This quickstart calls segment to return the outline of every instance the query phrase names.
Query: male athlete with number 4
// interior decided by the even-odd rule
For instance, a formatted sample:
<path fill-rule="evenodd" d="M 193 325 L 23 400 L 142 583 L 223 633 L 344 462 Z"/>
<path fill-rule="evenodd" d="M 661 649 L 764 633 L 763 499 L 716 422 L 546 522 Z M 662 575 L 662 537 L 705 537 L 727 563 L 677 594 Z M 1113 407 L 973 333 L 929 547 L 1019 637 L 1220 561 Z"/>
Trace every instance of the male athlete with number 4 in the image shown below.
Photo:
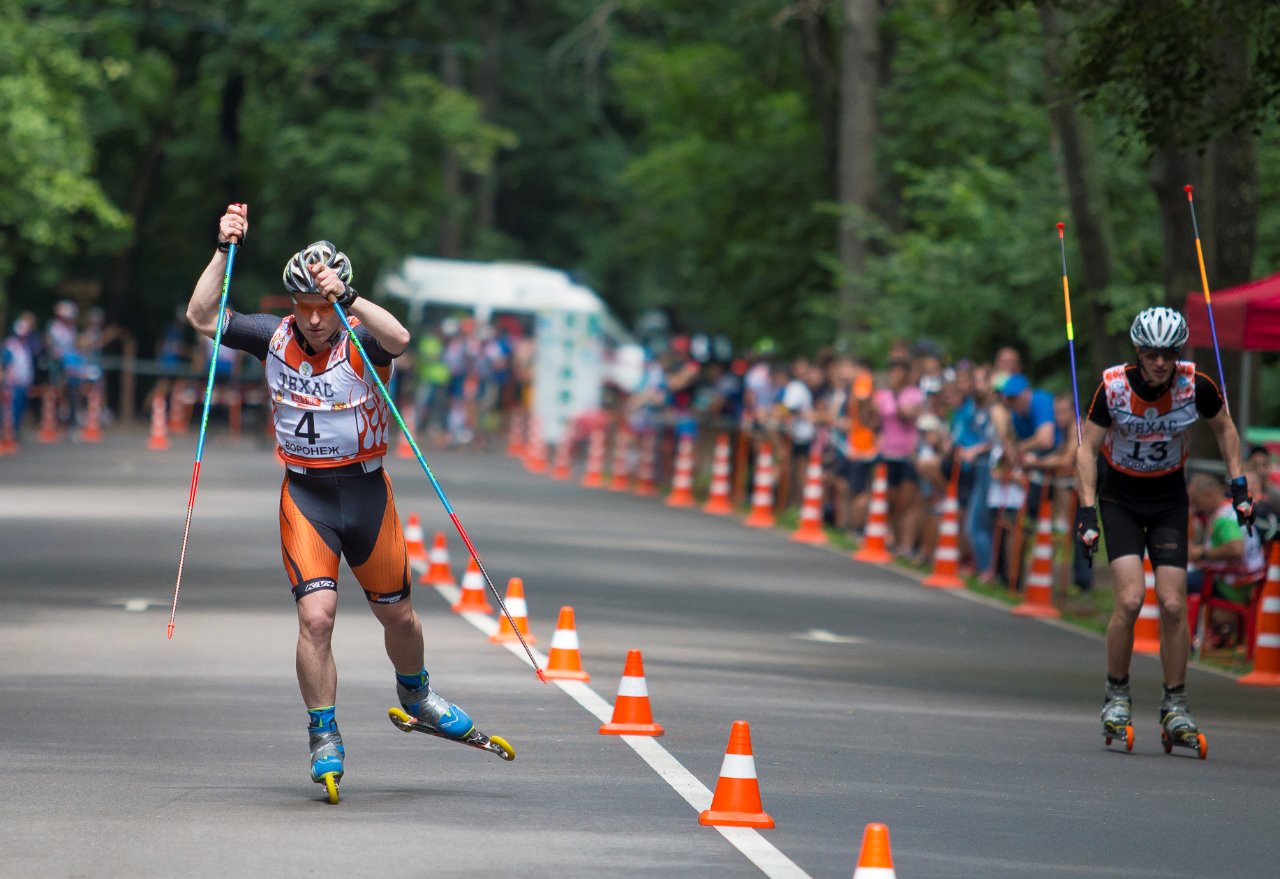
<path fill-rule="evenodd" d="M 233 203 L 219 221 L 218 249 L 197 283 L 187 309 L 187 319 L 197 331 L 213 339 L 221 326 L 221 344 L 250 353 L 263 362 L 272 400 L 276 437 L 286 470 L 280 493 L 280 534 L 283 560 L 295 600 L 299 624 L 296 661 L 300 690 L 310 718 L 311 778 L 325 787 L 331 802 L 337 803 L 345 751 L 335 718 L 337 675 L 331 645 L 337 602 L 339 555 L 344 554 L 384 632 L 385 648 L 395 671 L 399 698 L 411 728 L 478 746 L 479 734 L 467 713 L 438 695 L 429 685 L 421 624 L 411 602 L 409 561 L 390 481 L 382 466 L 393 421 L 371 369 L 386 383 L 395 359 L 409 347 L 410 334 L 392 314 L 356 293 L 349 259 L 328 241 L 316 242 L 290 258 L 283 271 L 284 288 L 293 296 L 293 314 L 283 317 L 218 310 L 230 246 L 243 243 L 248 227 L 246 206 Z M 369 361 L 357 355 L 333 305 L 342 307 Z M 510 760 L 515 753 L 495 736 L 493 751 Z"/>
<path fill-rule="evenodd" d="M 1207 755 L 1207 742 L 1188 709 L 1185 688 L 1190 636 L 1186 618 L 1186 571 L 1188 556 L 1188 497 L 1183 468 L 1189 452 L 1187 430 L 1201 416 L 1212 429 L 1231 480 L 1231 501 L 1241 525 L 1252 523 L 1252 501 L 1242 472 L 1239 437 L 1216 384 L 1179 355 L 1190 334 L 1183 316 L 1170 308 L 1154 307 L 1138 313 L 1129 332 L 1137 351 L 1137 362 L 1107 368 L 1092 398 L 1077 457 L 1076 482 L 1079 503 L 1075 535 L 1090 556 L 1097 547 L 1101 515 L 1115 594 L 1114 610 L 1107 629 L 1107 680 L 1101 717 L 1106 743 L 1117 737 L 1133 748 L 1129 670 L 1133 649 L 1134 629 L 1145 595 L 1144 549 L 1152 564 L 1160 616 L 1160 647 L 1165 689 L 1160 708 L 1161 738 L 1167 752 L 1175 745 L 1195 749 L 1202 759 Z"/>

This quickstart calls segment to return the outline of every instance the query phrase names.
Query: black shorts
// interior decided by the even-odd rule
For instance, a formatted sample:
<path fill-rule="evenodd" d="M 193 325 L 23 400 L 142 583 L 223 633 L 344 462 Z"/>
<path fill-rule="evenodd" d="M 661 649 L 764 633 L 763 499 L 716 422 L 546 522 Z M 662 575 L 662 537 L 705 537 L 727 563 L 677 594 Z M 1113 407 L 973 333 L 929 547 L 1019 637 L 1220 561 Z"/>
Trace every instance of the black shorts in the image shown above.
<path fill-rule="evenodd" d="M 1153 567 L 1166 566 L 1186 568 L 1188 559 L 1188 531 L 1189 509 L 1188 499 L 1185 494 L 1180 497 L 1171 497 L 1139 501 L 1106 497 L 1099 497 L 1098 506 L 1109 561 L 1128 555 L 1142 556 L 1145 551 Z"/>
<path fill-rule="evenodd" d="M 869 459 L 842 459 L 838 472 L 848 483 L 851 495 L 855 496 L 863 494 L 869 489 L 875 462 Z"/>
<path fill-rule="evenodd" d="M 885 464 L 888 487 L 894 488 L 903 483 L 919 483 L 919 477 L 911 460 L 879 457 L 876 462 Z"/>

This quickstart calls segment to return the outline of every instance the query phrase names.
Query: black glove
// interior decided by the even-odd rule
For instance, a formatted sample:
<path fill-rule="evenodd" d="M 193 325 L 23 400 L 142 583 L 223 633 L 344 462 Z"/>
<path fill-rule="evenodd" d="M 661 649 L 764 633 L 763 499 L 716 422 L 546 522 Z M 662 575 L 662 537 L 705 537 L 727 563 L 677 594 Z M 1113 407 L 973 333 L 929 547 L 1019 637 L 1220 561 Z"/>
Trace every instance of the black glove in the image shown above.
<path fill-rule="evenodd" d="M 1235 511 L 1238 523 L 1241 527 L 1248 527 L 1251 536 L 1253 532 L 1254 510 L 1253 500 L 1248 489 L 1246 477 L 1242 475 L 1234 478 L 1231 482 L 1230 489 L 1232 505 Z"/>
<path fill-rule="evenodd" d="M 330 301 L 342 307 L 344 311 L 350 308 L 353 303 L 358 299 L 358 293 L 356 289 L 350 285 L 346 285 L 341 293 L 335 294 L 329 297 Z"/>
<path fill-rule="evenodd" d="M 1100 536 L 1096 506 L 1080 506 L 1077 510 L 1075 525 L 1076 540 L 1081 544 L 1090 565 L 1092 564 L 1092 558 L 1097 549 L 1098 540 Z"/>

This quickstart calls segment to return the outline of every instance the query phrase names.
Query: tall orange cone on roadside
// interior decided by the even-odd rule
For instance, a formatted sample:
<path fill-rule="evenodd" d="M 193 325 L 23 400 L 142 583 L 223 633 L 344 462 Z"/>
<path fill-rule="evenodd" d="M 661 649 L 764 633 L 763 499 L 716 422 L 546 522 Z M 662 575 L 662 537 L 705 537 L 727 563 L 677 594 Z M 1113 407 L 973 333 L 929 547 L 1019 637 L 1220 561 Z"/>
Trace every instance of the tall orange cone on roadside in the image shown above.
<path fill-rule="evenodd" d="M 632 434 L 625 426 L 619 425 L 615 431 L 614 438 L 613 463 L 611 477 L 608 489 L 612 491 L 626 491 L 630 490 L 631 472 L 631 460 Z"/>
<path fill-rule="evenodd" d="M 692 506 L 696 503 L 693 495 L 694 437 L 688 434 L 682 434 L 678 441 L 672 481 L 672 489 L 665 501 L 665 506 L 679 508 Z"/>
<path fill-rule="evenodd" d="M 427 555 L 428 568 L 419 579 L 418 583 L 433 585 L 456 586 L 456 582 L 452 574 L 445 533 L 439 530 L 434 537 L 432 546 Z"/>
<path fill-rule="evenodd" d="M 654 473 L 657 460 L 657 433 L 651 430 L 644 433 L 639 442 L 639 452 L 633 490 L 633 494 L 640 496 L 654 496 L 657 492 Z"/>
<path fill-rule="evenodd" d="M 641 652 L 633 649 L 628 652 L 611 720 L 600 727 L 600 734 L 660 736 L 664 733 L 663 727 L 653 721 L 644 673 Z"/>
<path fill-rule="evenodd" d="M 536 414 L 530 413 L 528 417 L 528 428 L 523 460 L 526 471 L 537 474 L 545 473 L 547 469 L 546 452 L 546 445 L 543 436 L 540 421 Z"/>
<path fill-rule="evenodd" d="M 506 614 L 500 614 L 498 630 L 488 639 L 492 642 L 501 643 L 520 640 L 521 635 L 526 644 L 536 644 L 536 639 L 528 630 L 527 609 L 522 578 L 512 577 L 508 582 L 504 603 L 511 618 L 515 622 L 514 628 Z"/>
<path fill-rule="evenodd" d="M 749 527 L 767 528 L 776 524 L 773 510 L 775 477 L 774 462 L 771 445 L 766 442 L 761 444 L 757 459 L 751 502 L 752 507 L 743 524 Z"/>
<path fill-rule="evenodd" d="M 828 538 L 822 524 L 823 473 L 821 460 L 822 450 L 820 442 L 813 442 L 806 468 L 799 524 L 790 538 L 794 541 L 818 545 L 828 544 Z"/>
<path fill-rule="evenodd" d="M 857 865 L 853 874 L 853 879 L 896 879 L 896 874 L 894 870 L 888 830 L 887 826 L 881 823 L 868 823 L 865 828 Z"/>
<path fill-rule="evenodd" d="M 582 668 L 578 635 L 576 629 L 574 611 L 571 606 L 562 606 L 559 612 L 557 625 L 552 638 L 547 665 L 544 671 L 545 678 L 561 680 L 590 681 L 590 676 Z"/>
<path fill-rule="evenodd" d="M 570 479 L 572 475 L 571 468 L 572 442 L 566 429 L 565 434 L 557 444 L 550 476 L 553 480 L 561 481 Z"/>
<path fill-rule="evenodd" d="M 404 531 L 406 549 L 410 562 L 428 562 L 428 556 L 425 545 L 423 532 L 418 515 L 410 512 Z"/>
<path fill-rule="evenodd" d="M 19 444 L 16 437 L 12 391 L 9 385 L 0 383 L 0 455 L 15 454 L 19 449 Z"/>
<path fill-rule="evenodd" d="M 100 382 L 94 382 L 88 386 L 85 422 L 78 435 L 78 439 L 82 442 L 95 443 L 101 442 L 103 437 L 101 429 L 102 411 L 102 391 Z"/>
<path fill-rule="evenodd" d="M 887 547 L 888 527 L 888 488 L 887 465 L 882 462 L 875 465 L 872 482 L 872 494 L 868 510 L 868 520 L 865 527 L 863 545 L 852 556 L 855 560 L 876 563 L 891 562 L 892 556 Z"/>
<path fill-rule="evenodd" d="M 492 613 L 493 609 L 488 602 L 485 581 L 474 557 L 470 557 L 461 584 L 461 591 L 458 601 L 451 606 L 451 610 L 455 613 L 463 613 L 472 612 L 486 614 Z"/>
<path fill-rule="evenodd" d="M 731 499 L 731 471 L 729 437 L 725 433 L 717 436 L 714 450 L 709 495 L 702 508 L 703 512 L 719 515 L 731 514 L 734 510 Z"/>
<path fill-rule="evenodd" d="M 1272 542 L 1266 577 L 1258 610 L 1259 616 L 1257 625 L 1255 658 L 1253 670 L 1238 679 L 1239 684 L 1262 686 L 1280 686 L 1280 542 Z"/>
<path fill-rule="evenodd" d="M 1157 654 L 1160 650 L 1160 617 L 1158 601 L 1155 586 L 1155 574 L 1150 560 L 1144 552 L 1143 563 L 1145 590 L 1143 603 L 1134 626 L 1134 652 L 1146 654 Z"/>
<path fill-rule="evenodd" d="M 168 424 L 166 412 L 166 402 L 163 394 L 155 393 L 152 400 L 152 410 L 147 448 L 151 450 L 165 450 L 169 449 L 168 432 Z"/>
<path fill-rule="evenodd" d="M 511 457 L 522 458 L 524 454 L 523 423 L 522 413 L 518 411 L 512 411 L 509 417 L 509 428 L 506 454 Z"/>
<path fill-rule="evenodd" d="M 937 545 L 934 552 L 932 573 L 922 581 L 923 585 L 938 588 L 963 588 L 964 584 L 958 573 L 960 556 L 958 540 L 959 536 L 959 528 L 958 481 L 960 469 L 958 457 L 953 457 L 952 462 L 952 471 L 942 506 Z"/>
<path fill-rule="evenodd" d="M 1062 614 L 1053 604 L 1053 560 L 1052 507 L 1046 491 L 1041 503 L 1036 525 L 1036 535 L 1030 570 L 1025 582 L 1024 600 L 1012 609 L 1012 613 L 1024 616 L 1058 618 Z"/>
<path fill-rule="evenodd" d="M 407 435 L 404 431 L 400 431 L 396 449 L 396 454 L 398 458 L 405 459 L 410 459 L 415 457 L 413 450 L 408 441 Z M 409 406 L 405 408 L 403 416 L 405 424 L 412 428 L 416 425 L 416 414 L 413 406 Z"/>
<path fill-rule="evenodd" d="M 37 441 L 43 444 L 57 443 L 60 439 L 60 433 L 57 420 L 57 402 L 58 392 L 56 386 L 46 385 L 42 397 L 40 426 L 37 435 Z"/>
<path fill-rule="evenodd" d="M 604 427 L 596 427 L 590 432 L 584 473 L 579 485 L 588 488 L 601 488 L 604 484 L 604 478 L 603 474 L 605 457 L 606 435 Z"/>
<path fill-rule="evenodd" d="M 733 722 L 726 751 L 710 808 L 700 813 L 699 823 L 708 826 L 739 826 L 765 829 L 775 827 L 774 819 L 763 811 L 750 737 L 749 725 L 744 719 Z"/>

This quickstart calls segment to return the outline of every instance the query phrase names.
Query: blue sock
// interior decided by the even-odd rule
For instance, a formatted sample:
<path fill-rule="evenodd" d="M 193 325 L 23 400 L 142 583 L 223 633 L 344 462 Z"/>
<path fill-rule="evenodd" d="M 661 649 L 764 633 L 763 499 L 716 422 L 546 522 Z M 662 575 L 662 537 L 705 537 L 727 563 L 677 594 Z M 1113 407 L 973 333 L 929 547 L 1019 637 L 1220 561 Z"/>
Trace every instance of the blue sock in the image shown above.
<path fill-rule="evenodd" d="M 410 675 L 396 674 L 397 681 L 407 689 L 414 691 L 424 690 L 428 686 L 429 680 L 429 675 L 425 667 L 418 672 Z"/>
<path fill-rule="evenodd" d="M 309 719 L 309 731 L 330 732 L 337 730 L 335 716 L 336 706 L 329 706 L 325 707 L 308 709 Z"/>

